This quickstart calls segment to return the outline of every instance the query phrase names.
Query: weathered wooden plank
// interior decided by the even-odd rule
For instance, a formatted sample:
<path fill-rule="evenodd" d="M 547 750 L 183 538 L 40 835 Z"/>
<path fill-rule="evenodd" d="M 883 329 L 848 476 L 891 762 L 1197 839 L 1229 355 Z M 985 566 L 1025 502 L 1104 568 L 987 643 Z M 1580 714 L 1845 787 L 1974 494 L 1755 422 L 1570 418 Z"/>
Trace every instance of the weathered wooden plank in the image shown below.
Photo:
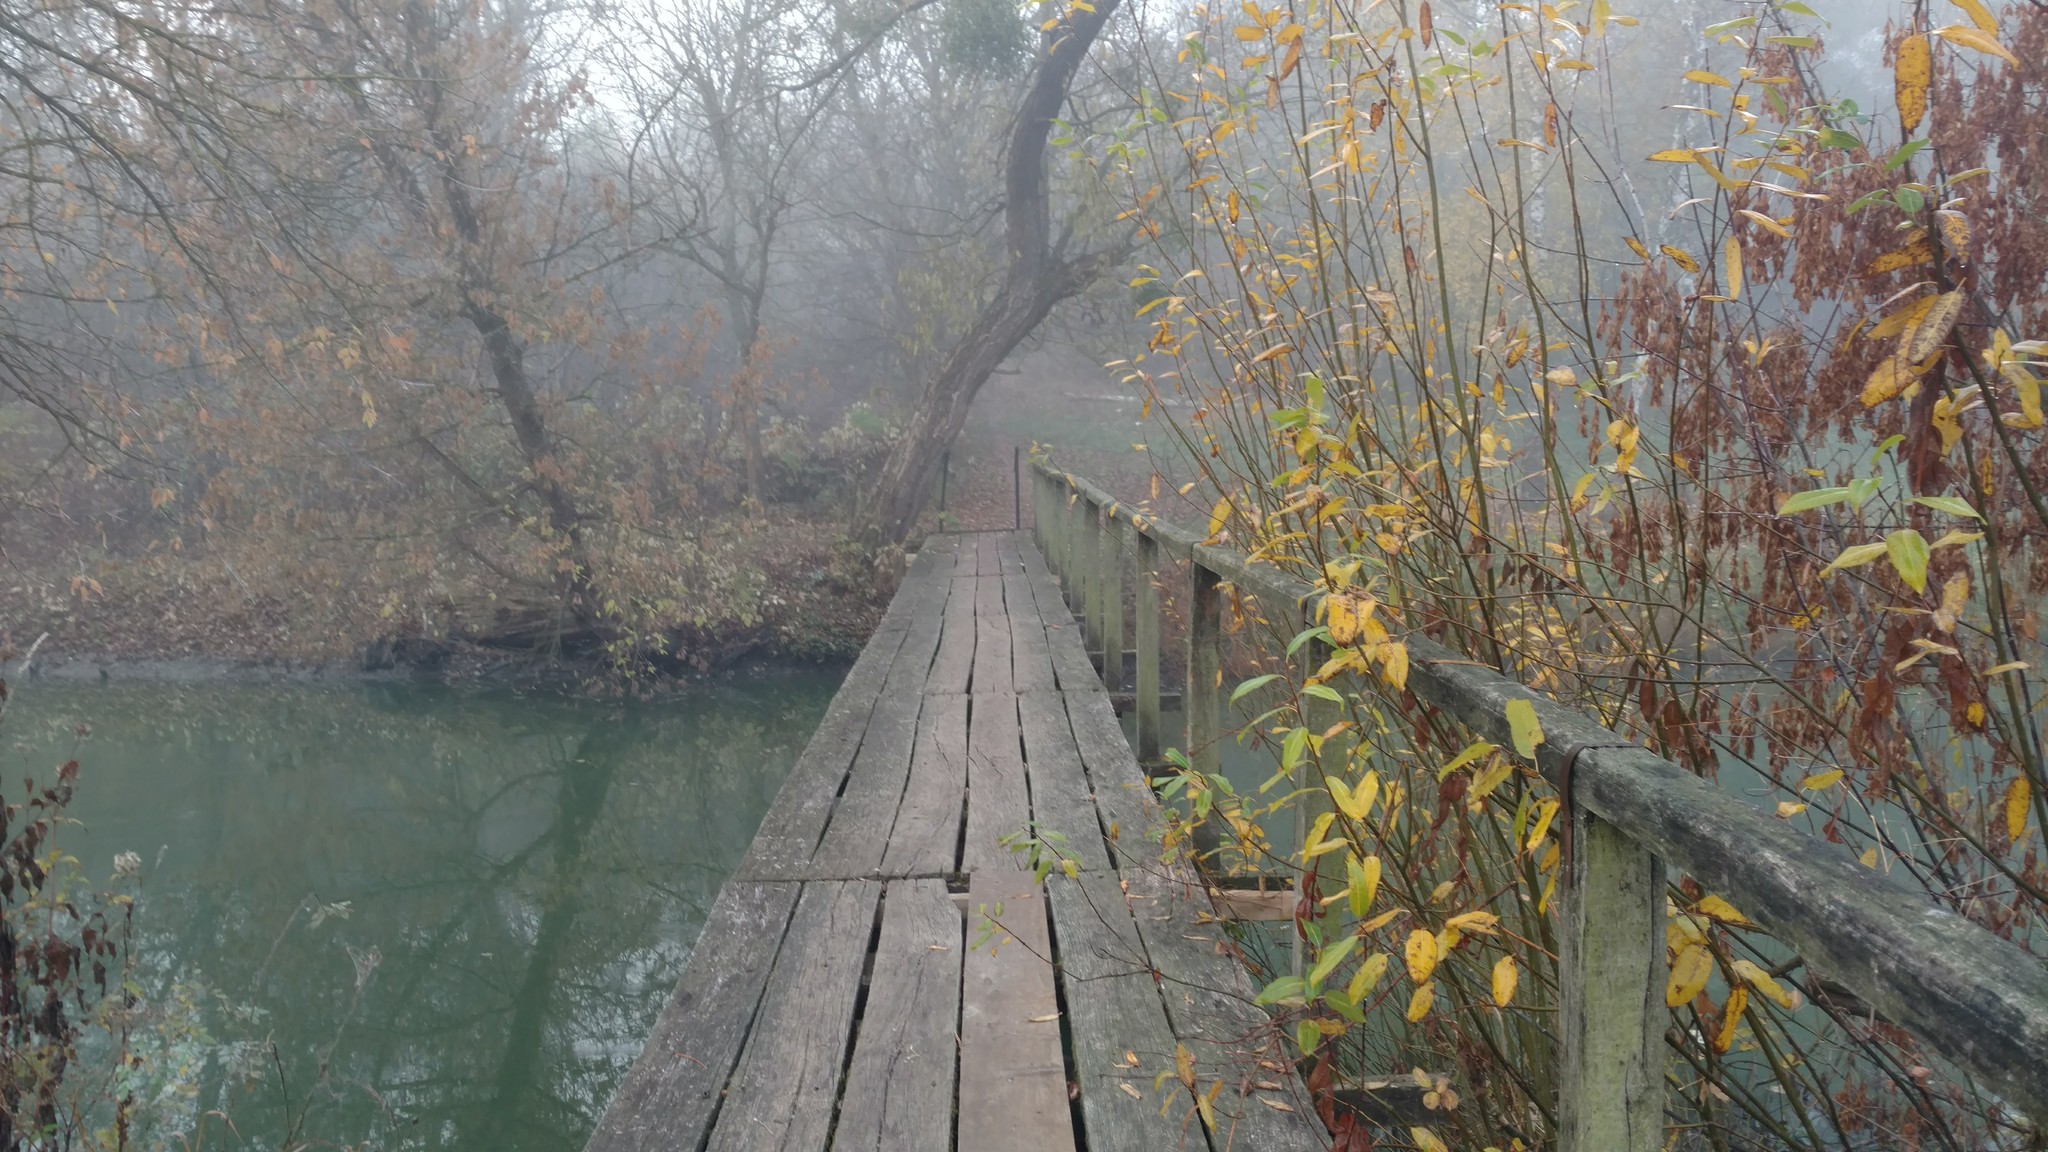
<path fill-rule="evenodd" d="M 1189 566 L 1191 587 L 1186 645 L 1186 687 L 1182 697 L 1186 727 L 1184 750 L 1197 771 L 1211 775 L 1220 770 L 1220 747 L 1221 722 L 1219 692 L 1222 636 L 1220 582 L 1216 574 L 1198 562 Z"/>
<path fill-rule="evenodd" d="M 586 1147 L 586 1152 L 661 1152 L 699 1147 L 720 1104 L 720 1095 L 738 1059 L 775 960 L 776 948 L 799 897 L 799 884 L 731 881 L 722 888 L 676 987 L 647 1038 L 644 1048 L 610 1103 Z"/>
<path fill-rule="evenodd" d="M 1162 555 L 1158 542 L 1148 535 L 1133 530 L 1136 542 L 1134 647 L 1136 651 L 1136 749 L 1139 760 L 1149 763 L 1159 760 L 1162 750 L 1161 734 L 1160 667 L 1162 651 L 1160 590 L 1159 584 Z"/>
<path fill-rule="evenodd" d="M 881 886 L 876 881 L 813 881 L 804 884 L 751 1034 L 708 1143 L 709 1152 L 801 1152 L 826 1148 Z"/>
<path fill-rule="evenodd" d="M 975 620 L 976 630 L 975 651 L 971 682 L 972 691 L 978 694 L 1014 694 L 1016 689 L 1012 669 L 1011 621 L 999 615 L 978 615 Z"/>
<path fill-rule="evenodd" d="M 1076 880 L 1056 873 L 1047 881 L 1047 894 L 1058 943 L 1059 976 L 1064 996 L 1088 1152 L 1156 1152 L 1167 1149 L 1208 1149 L 1208 1143 L 1192 1097 L 1174 1074 L 1176 1045 L 1145 953 L 1115 873 L 1084 873 Z M 1163 1084 L 1154 1085 L 1161 1073 L 1169 1074 Z"/>
<path fill-rule="evenodd" d="M 1567 831 L 1571 852 L 1559 934 L 1560 1035 L 1559 1152 L 1655 1152 L 1664 1139 L 1665 1031 L 1671 1017 L 1662 996 L 1668 973 L 1664 945 L 1666 888 L 1664 864 L 1612 825 L 1581 809 L 1574 813 Z"/>
<path fill-rule="evenodd" d="M 1021 609 L 1014 609 L 1009 622 L 1012 650 L 1012 669 L 1014 689 L 1020 696 L 1057 691 L 1057 681 L 1045 628 L 1028 593 Z"/>
<path fill-rule="evenodd" d="M 968 740 L 968 804 L 961 865 L 963 872 L 974 873 L 991 869 L 1012 870 L 1024 867 L 1023 858 L 999 843 L 1001 838 L 1024 829 L 1031 815 L 1018 723 L 1016 696 L 975 694 L 971 699 Z"/>
<path fill-rule="evenodd" d="M 974 610 L 975 578 L 955 576 L 948 581 L 950 594 L 944 609 L 942 635 L 930 669 L 927 684 L 931 691 L 966 691 L 973 664 L 976 633 Z"/>
<path fill-rule="evenodd" d="M 891 881 L 885 891 L 882 923 L 865 1008 L 841 1097 L 840 1113 L 831 1144 L 835 1152 L 897 1152 L 914 1149 L 947 1149 L 951 1145 L 964 939 L 962 915 L 941 879 Z"/>
<path fill-rule="evenodd" d="M 1061 697 L 1117 867 L 1128 868 L 1156 856 L 1155 824 L 1160 820 L 1160 809 L 1144 771 L 1140 768 L 1106 697 L 1100 691 L 1062 692 Z"/>
<path fill-rule="evenodd" d="M 961 692 L 926 694 L 921 710 L 908 781 L 882 861 L 882 872 L 888 876 L 929 875 L 954 872 L 968 773 L 968 697 Z"/>
<path fill-rule="evenodd" d="M 1331 1145 L 1304 1084 L 1293 1073 L 1284 1036 L 1266 1013 L 1251 1002 L 1254 992 L 1239 960 L 1192 869 L 1177 869 L 1169 876 L 1149 868 L 1124 871 L 1133 916 L 1147 955 L 1161 976 L 1161 993 L 1174 1036 L 1193 1056 L 1198 1092 L 1207 1093 L 1219 1080 L 1224 1084 L 1211 1105 L 1217 1121 L 1210 1140 L 1214 1148 L 1266 1152 L 1311 1152 Z M 1255 1087 L 1262 1083 L 1280 1085 L 1278 1091 Z"/>
<path fill-rule="evenodd" d="M 923 696 L 913 687 L 897 691 L 893 676 L 871 717 L 842 794 L 804 876 L 824 878 L 852 878 L 878 873 L 910 774 Z"/>
<path fill-rule="evenodd" d="M 975 582 L 975 615 L 987 617 L 1002 617 L 1005 613 L 1002 577 L 999 572 L 977 575 Z M 988 563 L 994 567 L 998 561 L 991 558 Z"/>
<path fill-rule="evenodd" d="M 829 819 L 842 781 L 851 766 L 891 666 L 906 637 L 900 631 L 875 635 L 853 665 L 816 731 L 765 816 L 759 832 L 736 874 L 743 877 L 788 876 L 808 864 Z"/>
<path fill-rule="evenodd" d="M 943 622 L 939 611 L 949 590 L 943 582 L 935 582 L 923 591 L 925 611 L 907 630 L 863 736 L 846 781 L 807 868 L 801 870 L 800 878 L 848 878 L 874 874 L 879 868 L 910 769 L 920 704 Z"/>
<path fill-rule="evenodd" d="M 1103 841 L 1102 828 L 1061 694 L 1042 693 L 1019 698 L 1020 725 L 1033 819 L 1043 831 L 1057 832 L 1068 838 L 1061 850 L 1071 855 L 1081 868 L 1100 871 L 1110 867 L 1110 858 Z"/>
<path fill-rule="evenodd" d="M 966 937 L 970 945 L 981 937 L 989 918 L 1001 928 L 992 946 L 972 947 L 964 959 L 961 1000 L 957 1148 L 977 1152 L 1072 1152 L 1076 1147 L 1068 1101 L 1045 900 L 1029 873 L 987 871 L 974 874 L 969 886 Z"/>

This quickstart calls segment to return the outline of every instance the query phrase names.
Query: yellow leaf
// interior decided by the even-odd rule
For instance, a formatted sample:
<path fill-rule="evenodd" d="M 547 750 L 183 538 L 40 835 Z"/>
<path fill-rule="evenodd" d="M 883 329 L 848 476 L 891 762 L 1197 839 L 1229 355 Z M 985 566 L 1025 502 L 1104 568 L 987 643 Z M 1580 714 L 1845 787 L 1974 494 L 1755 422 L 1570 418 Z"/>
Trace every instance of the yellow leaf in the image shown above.
<path fill-rule="evenodd" d="M 1986 669 L 1983 675 L 1987 678 L 2013 671 L 2029 669 L 2031 663 L 2024 661 L 2012 661 L 2014 662 L 2003 663 Z"/>
<path fill-rule="evenodd" d="M 1503 956 L 1495 963 L 1492 974 L 1492 994 L 1496 1005 L 1504 1008 L 1510 1004 L 1518 983 L 1519 971 L 1512 956 Z"/>
<path fill-rule="evenodd" d="M 1728 89 L 1732 89 L 1733 85 L 1725 78 L 1715 73 L 1703 70 L 1689 70 L 1684 75 L 1684 79 L 1689 81 Z"/>
<path fill-rule="evenodd" d="M 1698 274 L 1700 267 L 1697 261 L 1689 254 L 1682 249 L 1666 244 L 1659 247 L 1660 251 L 1689 274 Z"/>
<path fill-rule="evenodd" d="M 1859 861 L 1865 868 L 1877 868 L 1878 854 L 1876 847 L 1872 847 L 1859 856 Z"/>
<path fill-rule="evenodd" d="M 1434 982 L 1427 982 L 1418 987 L 1413 994 L 1406 1015 L 1407 1021 L 1418 1022 L 1427 1015 L 1433 1005 L 1436 987 Z"/>
<path fill-rule="evenodd" d="M 1823 790 L 1832 786 L 1840 781 L 1844 776 L 1844 772 L 1840 769 L 1833 769 L 1828 771 L 1808 776 L 1802 780 L 1800 786 L 1802 790 L 1813 791 Z"/>
<path fill-rule="evenodd" d="M 1788 228 L 1777 220 L 1762 213 L 1746 209 L 1741 209 L 1738 214 L 1768 231 L 1785 238 L 1790 238 L 1791 234 Z"/>
<path fill-rule="evenodd" d="M 1781 801 L 1776 806 L 1776 815 L 1782 819 L 1789 819 L 1807 810 L 1808 805 L 1799 802 Z"/>
<path fill-rule="evenodd" d="M 1388 956 L 1383 953 L 1376 953 L 1366 959 L 1352 979 L 1347 989 L 1348 998 L 1355 1003 L 1360 1002 L 1371 990 L 1382 977 L 1389 962 Z"/>
<path fill-rule="evenodd" d="M 1959 572 L 1947 580 L 1943 587 L 1940 605 L 1933 614 L 1933 622 L 1938 631 L 1953 632 L 1967 603 L 1970 587 L 1969 576 L 1965 573 Z"/>
<path fill-rule="evenodd" d="M 1650 257 L 1647 248 L 1633 236 L 1629 236 L 1624 238 L 1626 245 L 1641 259 L 1648 263 Z M 1511 354 L 1511 367 L 1513 358 Z"/>
<path fill-rule="evenodd" d="M 1404 690 L 1409 668 L 1408 653 L 1404 643 L 1393 642 L 1380 645 L 1379 652 L 1383 676 L 1397 691 Z"/>
<path fill-rule="evenodd" d="M 1765 970 L 1747 959 L 1738 959 L 1732 964 L 1733 976 L 1787 1010 L 1797 1009 L 1801 1001 L 1797 993 L 1784 987 Z"/>
<path fill-rule="evenodd" d="M 1213 540 L 1220 536 L 1231 515 L 1233 505 L 1227 496 L 1217 502 L 1212 511 L 1209 522 L 1209 538 Z"/>
<path fill-rule="evenodd" d="M 1910 136 L 1917 130 L 1926 112 L 1931 74 L 1931 49 L 1927 36 L 1915 34 L 1904 37 L 1898 47 L 1895 68 L 1895 101 L 1900 117 L 1903 135 Z"/>
<path fill-rule="evenodd" d="M 1865 408 L 1874 407 L 1894 398 L 1919 379 L 1921 374 L 1912 362 L 1903 360 L 1895 353 L 1881 362 L 1868 378 L 1861 395 L 1861 402 Z"/>
<path fill-rule="evenodd" d="M 1438 942 L 1434 933 L 1419 929 L 1412 932 L 1406 942 L 1404 951 L 1407 968 L 1411 978 L 1416 984 L 1424 984 L 1433 972 L 1439 960 Z"/>
<path fill-rule="evenodd" d="M 1895 337 L 1923 318 L 1934 305 L 1936 297 L 1926 296 L 1907 307 L 1893 313 L 1871 327 L 1864 335 L 1865 339 L 1876 341 Z"/>
<path fill-rule="evenodd" d="M 1235 36 L 1241 41 L 1249 42 L 1263 39 L 1266 31 L 1261 27 L 1247 27 L 1241 26 L 1235 29 Z"/>
<path fill-rule="evenodd" d="M 1898 358 L 1906 362 L 1916 364 L 1932 355 L 1947 338 L 1958 318 L 1964 301 L 1962 292 L 1958 290 L 1945 293 L 1935 298 L 1927 310 L 1919 319 L 1908 325 L 1898 344 Z"/>
<path fill-rule="evenodd" d="M 1693 149 L 1665 149 L 1651 154 L 1647 159 L 1654 162 L 1679 163 L 1693 163 L 1698 157 L 1699 153 Z"/>
<path fill-rule="evenodd" d="M 1514 767 L 1513 762 L 1504 757 L 1496 757 L 1486 769 L 1475 776 L 1467 792 L 1468 801 L 1475 803 L 1489 795 L 1512 774 Z"/>
<path fill-rule="evenodd" d="M 1942 209 L 1935 214 L 1942 233 L 1944 242 L 1950 251 L 1968 256 L 1970 248 L 1971 230 L 1967 219 L 1961 212 L 1951 209 Z"/>
<path fill-rule="evenodd" d="M 1730 903 L 1717 895 L 1708 895 L 1698 902 L 1694 909 L 1697 913 L 1719 922 L 1742 927 L 1752 927 L 1752 923 Z"/>
<path fill-rule="evenodd" d="M 1553 797 L 1540 802 L 1532 828 L 1524 844 L 1525 850 L 1533 850 L 1542 843 L 1560 807 L 1560 802 Z"/>
<path fill-rule="evenodd" d="M 1988 35 L 1995 35 L 1998 30 L 1998 24 L 1991 11 L 1981 0 L 1951 0 L 1958 8 L 1962 9 L 1978 29 Z"/>
<path fill-rule="evenodd" d="M 1666 993 L 1667 1007 L 1678 1007 L 1690 1002 L 1704 989 L 1713 969 L 1712 958 L 1707 949 L 1698 945 L 1687 945 L 1673 960 Z"/>
<path fill-rule="evenodd" d="M 1724 1008 L 1721 1028 L 1714 1041 L 1714 1046 L 1717 1052 L 1726 1053 L 1732 1046 L 1741 1018 L 1746 1009 L 1748 994 L 1748 988 L 1739 986 L 1732 991 Z"/>
<path fill-rule="evenodd" d="M 2031 797 L 2031 781 L 2026 775 L 2020 775 L 2014 779 L 2007 789 L 2004 805 L 2006 825 L 2010 841 L 2017 842 L 2026 831 Z"/>
<path fill-rule="evenodd" d="M 1374 900 L 1382 869 L 1380 859 L 1375 855 L 1360 863 L 1353 858 L 1347 858 L 1347 870 L 1349 885 L 1347 892 L 1350 908 L 1354 916 L 1362 917 L 1369 911 Z"/>
<path fill-rule="evenodd" d="M 1724 268 L 1726 283 L 1726 293 L 1731 299 L 1740 297 L 1743 280 L 1743 261 L 1739 242 L 1731 235 L 1726 241 L 1724 249 Z"/>
<path fill-rule="evenodd" d="M 1543 729 L 1531 702 L 1526 699 L 1517 698 L 1507 702 L 1504 712 L 1510 726 L 1513 743 L 1519 755 L 1526 759 L 1533 760 L 1537 748 L 1544 740 Z"/>
<path fill-rule="evenodd" d="M 2019 64 L 2018 58 L 1995 39 L 1978 28 L 1956 25 L 1936 29 L 1933 34 L 1957 45 L 1985 54 L 1996 56 L 2015 66 Z"/>

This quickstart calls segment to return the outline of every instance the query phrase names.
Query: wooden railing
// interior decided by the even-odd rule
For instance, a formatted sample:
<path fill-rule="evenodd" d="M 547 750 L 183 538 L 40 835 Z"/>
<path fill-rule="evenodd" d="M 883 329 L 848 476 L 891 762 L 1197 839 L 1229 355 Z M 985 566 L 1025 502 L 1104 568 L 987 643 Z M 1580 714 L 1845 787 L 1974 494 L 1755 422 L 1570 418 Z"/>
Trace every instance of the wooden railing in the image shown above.
<path fill-rule="evenodd" d="M 1544 732 L 1535 765 L 1569 805 L 1560 932 L 1560 1148 L 1566 1152 L 1656 1152 L 1664 1138 L 1667 867 L 1727 899 L 1834 983 L 1848 990 L 2036 1121 L 2048 1121 L 2048 967 L 2018 946 L 1861 866 L 1843 850 L 1773 818 L 1589 718 L 1419 634 L 1408 636 L 1408 690 L 1498 746 L 1513 747 L 1507 703 L 1529 700 Z M 1153 763 L 1161 753 L 1159 580 L 1167 563 L 1189 565 L 1183 751 L 1197 771 L 1216 772 L 1221 736 L 1221 587 L 1254 597 L 1269 618 L 1288 611 L 1297 630 L 1314 626 L 1321 590 L 1282 571 L 1203 543 L 1202 535 L 1141 514 L 1083 478 L 1035 463 L 1032 528 L 1092 646 L 1101 650 L 1105 686 L 1122 690 L 1125 582 L 1135 579 L 1136 743 L 1140 759 Z M 1309 671 L 1321 666 L 1323 653 L 1297 653 Z"/>

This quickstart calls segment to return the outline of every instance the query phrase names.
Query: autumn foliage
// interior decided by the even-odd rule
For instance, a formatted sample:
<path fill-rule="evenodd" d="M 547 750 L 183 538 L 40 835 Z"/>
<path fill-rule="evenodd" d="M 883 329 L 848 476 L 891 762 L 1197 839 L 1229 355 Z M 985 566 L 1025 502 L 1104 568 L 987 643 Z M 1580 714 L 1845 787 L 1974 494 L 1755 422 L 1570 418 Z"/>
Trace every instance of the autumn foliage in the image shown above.
<path fill-rule="evenodd" d="M 1324 1082 L 1413 1072 L 1431 1083 L 1431 1122 L 1407 1133 L 1416 1148 L 1537 1148 L 1552 1140 L 1558 800 L 1515 750 L 1479 743 L 1405 692 L 1405 633 L 1434 636 L 1627 734 L 1984 927 L 2039 953 L 2048 898 L 2048 771 L 2039 731 L 2040 607 L 2048 582 L 2048 465 L 2039 382 L 2047 354 L 2048 14 L 2039 5 L 1932 0 L 1897 5 L 1882 32 L 1883 107 L 1830 94 L 1832 13 L 1775 1 L 1697 16 L 1689 5 L 1505 4 L 1483 8 L 1403 1 L 1354 7 L 1201 6 L 1138 98 L 1154 109 L 1147 150 L 1113 164 L 1154 244 L 1134 283 L 1150 339 L 1121 369 L 1160 398 L 1194 402 L 1177 429 L 1213 505 L 1210 537 L 1325 587 L 1327 663 L 1292 669 L 1286 699 L 1262 699 L 1244 735 L 1275 747 L 1283 773 L 1325 784 L 1296 795 L 1186 779 L 1226 832 L 1218 866 L 1293 870 L 1316 889 L 1305 971 L 1267 987 Z M 1668 910 L 1670 1138 L 1678 1148 L 2012 1148 L 2037 1146 L 2039 1131 L 1690 880 L 1675 877 Z M 1233 626 L 1255 630 L 1284 615 L 1239 597 Z M 1305 842 L 1284 833 L 1308 804 Z"/>

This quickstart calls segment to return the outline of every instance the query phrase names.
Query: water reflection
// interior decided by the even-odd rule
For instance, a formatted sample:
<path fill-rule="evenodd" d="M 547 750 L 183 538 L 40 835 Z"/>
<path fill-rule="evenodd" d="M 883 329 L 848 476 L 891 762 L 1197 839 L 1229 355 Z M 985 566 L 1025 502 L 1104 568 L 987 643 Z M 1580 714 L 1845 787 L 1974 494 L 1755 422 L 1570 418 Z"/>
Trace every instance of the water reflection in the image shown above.
<path fill-rule="evenodd" d="M 836 687 L 836 675 L 779 675 L 729 683 L 678 702 L 636 707 L 411 686 L 33 685 L 20 695 L 6 725 L 5 776 L 42 771 L 74 752 L 73 724 L 91 724 L 75 815 L 85 823 L 61 841 L 100 880 L 119 850 L 139 851 L 147 874 L 141 921 L 148 984 L 159 997 L 181 983 L 196 989 L 215 1041 L 242 1040 L 243 1065 L 220 1044 L 192 1075 L 195 1109 L 226 1107 L 247 1145 L 276 1147 L 284 1137 L 405 1149 L 550 1150 L 580 1147 L 684 963 L 705 914 Z"/>

